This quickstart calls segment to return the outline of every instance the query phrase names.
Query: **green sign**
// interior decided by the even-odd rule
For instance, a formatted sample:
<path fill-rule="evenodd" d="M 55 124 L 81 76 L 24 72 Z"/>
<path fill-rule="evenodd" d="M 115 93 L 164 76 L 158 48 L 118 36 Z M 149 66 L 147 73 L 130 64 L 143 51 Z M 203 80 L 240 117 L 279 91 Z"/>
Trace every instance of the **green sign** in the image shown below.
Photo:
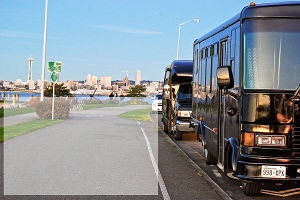
<path fill-rule="evenodd" d="M 55 62 L 55 71 L 57 72 L 61 72 L 62 64 L 62 62 Z"/>
<path fill-rule="evenodd" d="M 62 64 L 62 62 L 48 62 L 48 72 L 61 72 Z"/>
<path fill-rule="evenodd" d="M 56 72 L 51 72 L 51 78 L 50 76 L 51 82 L 57 82 L 59 74 Z"/>

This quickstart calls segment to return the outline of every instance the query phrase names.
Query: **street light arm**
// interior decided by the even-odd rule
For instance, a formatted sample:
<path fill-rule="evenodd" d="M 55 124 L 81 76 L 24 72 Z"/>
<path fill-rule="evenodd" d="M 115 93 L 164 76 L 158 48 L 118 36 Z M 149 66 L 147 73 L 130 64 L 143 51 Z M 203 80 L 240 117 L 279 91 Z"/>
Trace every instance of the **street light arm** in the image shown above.
<path fill-rule="evenodd" d="M 177 50 L 176 59 L 178 60 L 179 59 L 179 55 L 180 43 L 180 36 L 181 26 L 191 21 L 201 22 L 200 21 L 199 19 L 192 19 L 190 20 L 189 20 L 185 22 L 179 24 L 178 33 L 178 39 Z"/>
<path fill-rule="evenodd" d="M 200 21 L 199 19 L 193 19 L 189 20 L 178 25 L 181 26 L 191 21 L 201 22 Z"/>

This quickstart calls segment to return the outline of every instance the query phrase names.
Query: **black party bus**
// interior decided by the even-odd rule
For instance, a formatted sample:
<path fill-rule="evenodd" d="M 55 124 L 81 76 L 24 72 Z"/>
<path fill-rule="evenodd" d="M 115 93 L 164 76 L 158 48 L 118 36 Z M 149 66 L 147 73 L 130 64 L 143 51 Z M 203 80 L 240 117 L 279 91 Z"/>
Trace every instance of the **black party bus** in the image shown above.
<path fill-rule="evenodd" d="M 269 182 L 292 182 L 299 183 L 300 179 L 300 52 L 300 2 L 283 2 L 257 5 L 253 3 L 242 9 L 240 13 L 194 42 L 193 53 L 193 107 L 191 124 L 204 148 L 206 164 L 215 164 L 225 172 L 230 172 L 242 181 L 242 187 L 245 194 L 250 196 L 259 195 L 262 183 Z"/>

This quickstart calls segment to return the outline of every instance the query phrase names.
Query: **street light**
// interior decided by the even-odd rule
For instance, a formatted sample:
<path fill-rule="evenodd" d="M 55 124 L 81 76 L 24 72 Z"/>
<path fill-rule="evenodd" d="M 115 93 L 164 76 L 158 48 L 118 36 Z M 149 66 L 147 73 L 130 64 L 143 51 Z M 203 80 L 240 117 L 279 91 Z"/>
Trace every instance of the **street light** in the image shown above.
<path fill-rule="evenodd" d="M 178 61 L 179 55 L 180 41 L 180 36 L 181 26 L 189 22 L 193 21 L 200 22 L 200 19 L 192 19 L 190 20 L 189 20 L 185 22 L 179 24 L 178 35 L 178 40 L 177 53 L 176 58 Z"/>
<path fill-rule="evenodd" d="M 29 57 L 28 60 L 29 64 L 29 68 L 28 75 L 27 83 L 29 83 L 30 80 L 31 82 L 32 78 L 32 66 L 34 59 L 31 57 Z"/>
<path fill-rule="evenodd" d="M 46 54 L 46 48 L 47 32 L 47 26 L 48 10 L 48 0 L 46 0 L 45 10 L 45 14 L 44 31 L 44 37 L 43 50 L 42 67 L 42 73 L 41 77 L 42 81 L 41 86 L 41 96 L 40 101 L 43 101 L 44 99 L 44 90 L 45 74 L 45 70 Z"/>

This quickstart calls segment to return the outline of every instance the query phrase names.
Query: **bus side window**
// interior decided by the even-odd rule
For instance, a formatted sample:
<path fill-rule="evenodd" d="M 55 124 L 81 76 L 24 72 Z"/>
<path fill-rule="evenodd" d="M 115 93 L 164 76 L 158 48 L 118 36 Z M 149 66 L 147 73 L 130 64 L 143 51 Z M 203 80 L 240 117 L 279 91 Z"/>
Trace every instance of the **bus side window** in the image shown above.
<path fill-rule="evenodd" d="M 214 46 L 214 52 L 212 56 L 212 69 L 211 74 L 212 72 L 212 78 L 211 83 L 212 81 L 211 85 L 213 94 L 214 93 L 216 93 L 217 89 L 217 79 L 214 77 L 218 76 L 216 75 L 218 64 L 218 43 L 216 43 L 212 46 Z"/>
<path fill-rule="evenodd" d="M 236 28 L 235 41 L 235 61 L 237 62 L 234 62 L 234 69 L 233 67 L 234 73 L 233 71 L 234 75 L 234 85 L 235 87 L 239 87 L 240 74 L 239 75 L 240 70 L 239 69 L 240 65 L 239 67 L 239 62 L 238 62 L 240 59 L 240 52 L 237 50 L 240 49 L 240 28 L 238 28 L 237 30 Z"/>
<path fill-rule="evenodd" d="M 219 54 L 220 58 L 219 60 L 220 64 L 218 65 L 223 66 L 227 65 L 227 60 L 228 50 L 227 45 L 228 47 L 228 40 L 223 40 L 225 41 L 221 41 L 220 46 L 220 56 Z"/>

